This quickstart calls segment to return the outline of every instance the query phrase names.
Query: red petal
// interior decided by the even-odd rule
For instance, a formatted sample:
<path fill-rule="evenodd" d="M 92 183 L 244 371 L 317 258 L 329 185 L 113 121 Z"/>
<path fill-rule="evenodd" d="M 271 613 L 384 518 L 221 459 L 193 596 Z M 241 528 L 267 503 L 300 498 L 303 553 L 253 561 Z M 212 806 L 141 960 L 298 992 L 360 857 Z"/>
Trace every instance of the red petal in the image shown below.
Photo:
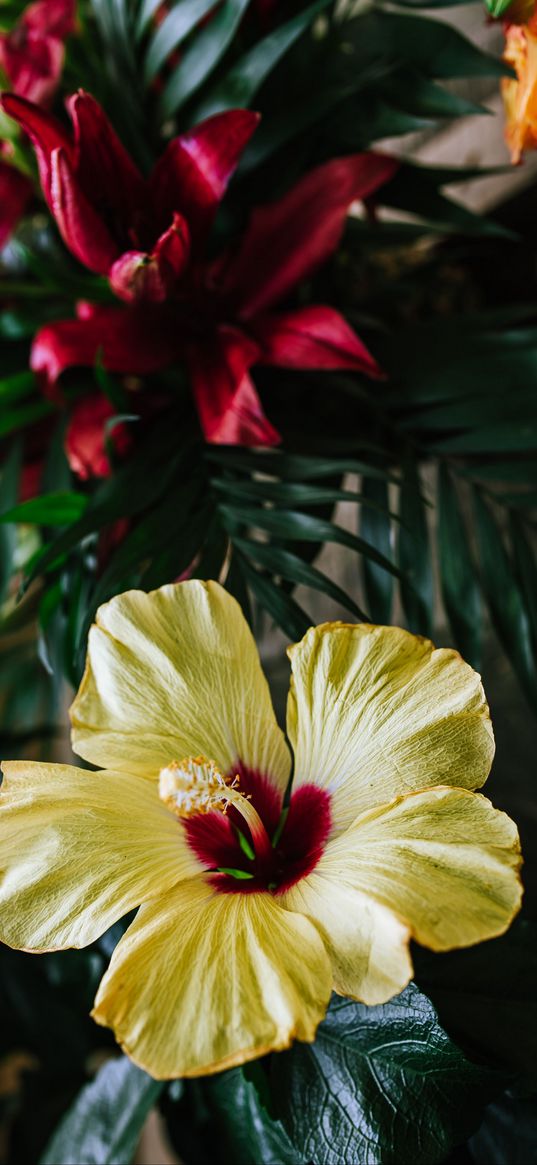
<path fill-rule="evenodd" d="M 100 308 L 80 319 L 54 322 L 42 328 L 35 337 L 31 352 L 31 367 L 39 377 L 45 392 L 57 400 L 56 384 L 63 371 L 76 366 L 93 366 L 100 351 L 106 369 L 120 373 L 142 375 L 167 367 L 180 352 L 175 320 L 167 315 L 162 308 L 156 309 L 147 304 L 143 309 Z"/>
<path fill-rule="evenodd" d="M 68 461 L 73 472 L 83 479 L 108 476 L 111 470 L 106 444 L 107 422 L 116 414 L 110 402 L 105 397 L 95 394 L 81 399 L 74 407 L 66 433 L 65 448 Z M 119 454 L 127 453 L 132 440 L 128 430 L 124 424 L 119 423 L 110 430 L 110 440 Z"/>
<path fill-rule="evenodd" d="M 63 39 L 75 31 L 75 21 L 76 11 L 75 0 L 37 0 L 25 9 L 21 21 L 27 28 L 31 28 L 38 32 L 44 37 L 52 37 Z"/>
<path fill-rule="evenodd" d="M 264 415 L 258 395 L 249 375 L 249 369 L 259 358 L 259 348 L 243 334 L 230 327 L 220 327 L 211 342 L 191 348 L 189 358 L 194 395 L 203 431 L 207 441 L 211 443 L 250 445 L 275 445 L 281 438 Z"/>
<path fill-rule="evenodd" d="M 60 149 L 64 151 L 66 157 L 73 161 L 74 154 L 72 141 L 59 121 L 50 114 L 25 99 L 5 92 L 0 98 L 0 106 L 8 116 L 14 119 L 29 137 L 35 149 L 43 193 L 50 206 L 50 161 L 53 151 Z"/>
<path fill-rule="evenodd" d="M 351 369 L 363 372 L 372 377 L 379 378 L 383 375 L 376 361 L 344 318 L 335 310 L 326 306 L 312 306 L 275 317 L 265 317 L 251 322 L 251 327 L 262 348 L 262 362 L 282 367 L 302 369 Z"/>
<path fill-rule="evenodd" d="M 174 212 L 181 212 L 186 218 L 197 241 L 203 241 L 211 226 L 217 209 L 244 150 L 259 121 L 259 115 L 246 110 L 236 110 L 218 114 L 206 120 L 190 132 L 172 140 L 156 165 L 151 180 L 152 191 L 161 229 L 169 222 Z"/>
<path fill-rule="evenodd" d="M 31 198 L 33 191 L 33 186 L 29 179 L 18 170 L 0 160 L 0 248 L 3 246 L 25 210 Z"/>
<path fill-rule="evenodd" d="M 24 18 L 8 36 L 0 38 L 0 65 L 9 80 L 11 89 L 18 95 L 41 105 L 45 105 L 50 103 L 57 89 L 63 67 L 64 55 L 64 47 L 61 41 L 55 37 L 45 36 L 36 28 L 29 26 L 21 28 Z"/>
<path fill-rule="evenodd" d="M 63 150 L 59 149 L 52 152 L 50 160 L 50 207 L 65 243 L 79 261 L 95 273 L 107 275 L 118 253 L 118 248 L 104 223 L 86 197 Z"/>
<path fill-rule="evenodd" d="M 133 215 L 140 215 L 144 212 L 147 192 L 146 184 L 137 168 L 122 144 L 101 106 L 90 94 L 80 90 L 68 100 L 67 107 L 72 119 L 76 152 L 76 171 L 80 185 L 95 205 L 117 212 L 118 222 L 132 225 Z"/>
<path fill-rule="evenodd" d="M 115 293 L 126 302 L 144 301 L 163 302 L 168 296 L 186 265 L 189 253 L 189 234 L 187 225 L 180 215 L 175 215 L 173 225 L 159 239 L 151 255 L 143 252 L 131 251 L 124 254 L 114 264 L 110 273 L 110 284 Z"/>
<path fill-rule="evenodd" d="M 372 153 L 363 153 L 333 160 L 309 172 L 279 201 L 256 208 L 235 257 L 225 257 L 223 290 L 240 297 L 243 318 L 248 318 L 269 307 L 289 293 L 298 282 L 308 276 L 330 256 L 336 248 L 343 232 L 349 207 L 356 200 L 368 197 L 394 174 L 398 164 L 395 159 Z"/>

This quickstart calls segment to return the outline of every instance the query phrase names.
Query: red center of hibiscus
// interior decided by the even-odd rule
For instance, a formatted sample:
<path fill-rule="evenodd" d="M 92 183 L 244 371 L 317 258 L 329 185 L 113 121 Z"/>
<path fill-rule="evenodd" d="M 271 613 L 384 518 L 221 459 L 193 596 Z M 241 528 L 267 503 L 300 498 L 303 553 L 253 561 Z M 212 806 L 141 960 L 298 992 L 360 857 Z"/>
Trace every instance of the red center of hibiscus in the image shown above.
<path fill-rule="evenodd" d="M 282 809 L 280 797 L 270 782 L 260 774 L 239 765 L 234 771 L 239 775 L 241 794 L 248 797 L 263 823 L 271 844 L 260 852 L 243 818 L 232 805 L 226 814 L 216 811 L 195 815 L 182 822 L 190 846 L 211 874 L 212 885 L 222 892 L 246 893 L 262 890 L 281 893 L 312 871 L 322 855 L 331 827 L 330 794 L 314 785 L 303 785 L 292 794 L 288 808 Z"/>

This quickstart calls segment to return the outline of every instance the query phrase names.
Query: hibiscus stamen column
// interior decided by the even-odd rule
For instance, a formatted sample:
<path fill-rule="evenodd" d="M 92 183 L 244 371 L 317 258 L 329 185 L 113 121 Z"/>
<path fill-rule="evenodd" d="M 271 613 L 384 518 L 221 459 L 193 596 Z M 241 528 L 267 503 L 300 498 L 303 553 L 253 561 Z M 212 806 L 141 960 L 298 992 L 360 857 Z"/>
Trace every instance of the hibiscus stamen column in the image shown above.
<path fill-rule="evenodd" d="M 173 761 L 159 773 L 159 795 L 164 802 L 179 818 L 186 819 L 213 811 L 226 813 L 229 806 L 233 806 L 243 817 L 249 828 L 257 857 L 272 857 L 272 845 L 262 820 L 249 799 L 240 792 L 238 774 L 233 778 L 222 773 L 214 761 L 201 756 L 186 758 L 179 762 Z"/>

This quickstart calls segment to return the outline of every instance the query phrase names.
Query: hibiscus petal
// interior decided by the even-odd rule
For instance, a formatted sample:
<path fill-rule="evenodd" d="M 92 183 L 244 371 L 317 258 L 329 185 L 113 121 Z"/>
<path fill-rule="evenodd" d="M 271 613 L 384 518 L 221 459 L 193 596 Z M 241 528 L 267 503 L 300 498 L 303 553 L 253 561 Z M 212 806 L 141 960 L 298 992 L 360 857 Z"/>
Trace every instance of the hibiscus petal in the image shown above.
<path fill-rule="evenodd" d="M 413 939 L 437 951 L 470 945 L 504 933 L 520 906 L 522 889 L 519 874 L 521 859 L 517 828 L 507 815 L 495 809 L 484 796 L 462 789 L 436 787 L 403 797 L 388 805 L 379 807 L 359 817 L 348 831 L 329 843 L 314 874 L 324 881 L 328 896 L 333 885 L 341 885 L 365 895 L 397 914 L 410 928 Z M 294 909 L 301 909 L 299 896 L 289 898 Z"/>
<path fill-rule="evenodd" d="M 0 160 L 0 248 L 4 245 L 23 214 L 32 196 L 33 186 L 29 179 L 18 170 Z"/>
<path fill-rule="evenodd" d="M 202 428 L 207 442 L 251 446 L 277 444 L 281 438 L 265 416 L 255 387 L 249 375 L 250 366 L 259 360 L 260 347 L 241 332 L 230 327 L 220 327 L 206 343 L 190 347 L 188 354 L 194 396 Z"/>
<path fill-rule="evenodd" d="M 106 275 L 118 254 L 118 247 L 103 221 L 86 197 L 83 190 L 65 153 L 61 148 L 52 151 L 50 158 L 49 185 L 49 204 L 64 241 L 76 258 L 90 270 L 98 274 Z"/>
<path fill-rule="evenodd" d="M 135 590 L 113 599 L 98 610 L 96 623 L 89 632 L 87 669 L 71 710 L 74 748 L 78 754 L 98 765 L 104 757 L 108 765 L 155 778 L 170 761 L 202 755 L 215 761 L 223 772 L 240 771 L 242 766 L 256 773 L 260 782 L 269 784 L 280 806 L 290 773 L 290 756 L 274 715 L 268 686 L 262 672 L 255 642 L 238 603 L 218 583 L 195 580 L 164 587 L 148 595 Z"/>
<path fill-rule="evenodd" d="M 100 985 L 92 1015 L 98 1023 L 110 1027 L 129 1056 L 157 1079 L 205 1075 L 241 1064 L 268 1052 L 288 1047 L 294 1038 L 312 1042 L 329 1000 L 331 984 L 330 963 L 316 929 L 305 917 L 281 909 L 269 894 L 217 894 L 200 878 L 173 890 L 141 910 L 113 954 L 110 966 Z"/>
<path fill-rule="evenodd" d="M 62 149 L 66 156 L 73 161 L 74 153 L 72 141 L 59 121 L 50 114 L 29 101 L 10 93 L 4 93 L 0 98 L 0 106 L 7 115 L 17 122 L 30 139 L 35 149 L 41 184 L 44 196 L 50 207 L 50 161 L 53 150 Z"/>
<path fill-rule="evenodd" d="M 212 224 L 214 217 L 241 156 L 259 121 L 259 115 L 247 110 L 238 109 L 218 114 L 206 120 L 189 132 L 172 140 L 156 165 L 151 180 L 154 201 L 163 229 L 175 212 L 181 212 L 187 219 L 193 236 L 197 243 L 203 242 Z"/>
<path fill-rule="evenodd" d="M 99 103 L 87 92 L 80 90 L 66 102 L 73 124 L 77 175 L 81 188 L 99 205 L 116 211 L 119 223 L 129 224 L 136 212 L 143 212 L 146 206 L 147 187 L 140 173 L 124 147 Z"/>
<path fill-rule="evenodd" d="M 45 326 L 36 334 L 31 351 L 31 367 L 38 376 L 46 394 L 56 397 L 55 386 L 63 371 L 76 366 L 94 366 L 98 353 L 102 356 L 103 364 L 109 371 L 135 375 L 142 375 L 167 367 L 178 354 L 178 337 L 173 322 L 163 311 L 146 305 L 142 308 L 100 308 L 76 320 L 58 321 Z"/>
<path fill-rule="evenodd" d="M 380 1004 L 400 993 L 412 978 L 413 968 L 409 950 L 410 929 L 393 911 L 354 887 L 349 878 L 330 860 L 330 848 L 315 870 L 277 900 L 285 907 L 306 915 L 318 928 L 331 961 L 335 991 L 373 1005 Z"/>
<path fill-rule="evenodd" d="M 107 928 L 140 903 L 174 886 L 181 878 L 191 878 L 201 867 L 185 840 L 179 823 L 163 804 L 153 784 L 131 774 L 106 771 L 94 773 L 67 765 L 20 762 L 3 762 L 4 781 L 0 792 L 0 817 L 2 836 L 2 876 L 0 884 L 0 939 L 12 947 L 36 950 L 86 946 L 100 936 Z"/>
<path fill-rule="evenodd" d="M 487 779 L 494 752 L 493 733 L 480 677 L 452 649 L 435 650 L 430 642 L 398 628 L 334 623 L 310 629 L 300 643 L 289 649 L 293 675 L 288 703 L 288 733 L 295 755 L 294 787 L 311 782 L 329 790 L 334 824 L 338 830 L 348 827 L 359 813 L 408 792 L 440 784 L 477 788 Z"/>
<path fill-rule="evenodd" d="M 241 316 L 248 319 L 270 307 L 290 292 L 297 283 L 308 276 L 334 253 L 342 235 L 349 207 L 356 200 L 366 198 L 394 175 L 398 165 L 395 159 L 372 153 L 362 153 L 332 160 L 310 171 L 281 200 L 255 209 L 235 257 L 226 257 L 222 272 L 223 289 L 236 295 L 242 304 Z"/>
<path fill-rule="evenodd" d="M 362 372 L 377 378 L 382 376 L 381 369 L 366 347 L 340 313 L 329 307 L 315 305 L 281 315 L 257 318 L 251 325 L 262 350 L 262 362 L 269 365 L 301 369 L 349 369 Z"/>

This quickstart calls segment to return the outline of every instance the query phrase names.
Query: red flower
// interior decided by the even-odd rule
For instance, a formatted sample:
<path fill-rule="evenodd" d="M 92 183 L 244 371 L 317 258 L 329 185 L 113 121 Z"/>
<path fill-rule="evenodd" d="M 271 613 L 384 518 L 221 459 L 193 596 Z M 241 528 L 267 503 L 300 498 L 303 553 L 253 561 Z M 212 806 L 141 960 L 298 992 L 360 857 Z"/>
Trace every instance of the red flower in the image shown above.
<path fill-rule="evenodd" d="M 24 212 L 33 192 L 33 186 L 29 179 L 18 170 L 0 158 L 0 248 L 4 245 Z"/>
<path fill-rule="evenodd" d="M 64 39 L 75 30 L 75 0 L 38 0 L 26 8 L 22 16 L 9 33 L 0 35 L 0 67 L 5 74 L 13 92 L 40 105 L 48 105 L 56 92 L 63 66 L 64 54 Z"/>
<path fill-rule="evenodd" d="M 72 138 L 55 118 L 16 96 L 5 94 L 1 105 L 29 136 L 36 150 L 43 192 L 66 245 L 79 260 L 94 273 L 108 276 L 115 294 L 127 302 L 142 300 L 161 302 L 170 295 L 187 265 L 191 248 L 199 251 L 240 156 L 259 120 L 256 114 L 240 110 L 214 116 L 189 133 L 173 140 L 156 166 L 149 180 L 145 181 L 118 138 L 99 104 L 88 94 L 81 91 L 68 99 L 68 108 L 73 126 Z"/>
<path fill-rule="evenodd" d="M 335 159 L 309 172 L 281 200 L 255 209 L 240 243 L 209 263 L 205 257 L 205 242 L 228 181 L 256 124 L 256 116 L 243 110 L 214 116 L 184 136 L 171 142 L 147 183 L 143 181 L 95 100 L 81 93 L 69 102 L 75 130 L 74 143 L 50 116 L 15 98 L 4 96 L 4 108 L 28 132 L 36 148 L 44 192 L 68 245 L 91 270 L 108 273 L 114 290 L 132 305 L 127 309 L 96 309 L 88 318 L 49 324 L 38 333 L 32 351 L 32 366 L 50 393 L 66 367 L 93 364 L 99 349 L 108 370 L 142 375 L 167 367 L 176 360 L 187 361 L 203 430 L 208 441 L 251 445 L 276 443 L 280 438 L 263 413 L 249 370 L 257 363 L 302 369 L 351 369 L 375 377 L 381 374 L 376 362 L 342 316 L 329 306 L 315 306 L 277 313 L 275 307 L 332 255 L 341 239 L 349 207 L 355 200 L 368 198 L 396 172 L 396 161 L 371 152 Z M 146 250 L 125 250 L 130 240 Z"/>
<path fill-rule="evenodd" d="M 84 480 L 93 477 L 106 477 L 111 473 L 111 469 L 106 440 L 108 423 L 116 413 L 106 397 L 94 394 L 83 398 L 74 406 L 66 433 L 65 448 L 70 467 L 77 476 Z M 109 439 L 116 452 L 121 455 L 125 454 L 130 446 L 130 436 L 125 425 L 120 422 L 110 429 Z"/>

